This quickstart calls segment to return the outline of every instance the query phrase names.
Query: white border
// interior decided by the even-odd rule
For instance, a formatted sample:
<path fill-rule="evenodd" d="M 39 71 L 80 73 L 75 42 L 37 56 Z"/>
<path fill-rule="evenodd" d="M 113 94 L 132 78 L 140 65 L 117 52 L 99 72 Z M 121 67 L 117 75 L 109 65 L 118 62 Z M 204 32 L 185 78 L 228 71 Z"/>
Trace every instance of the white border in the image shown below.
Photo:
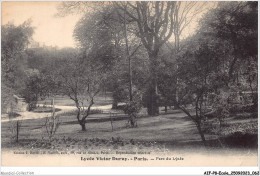
<path fill-rule="evenodd" d="M 5 172 L 9 175 L 30 175 L 25 173 L 29 172 L 33 172 L 33 175 L 114 175 L 171 175 L 204 175 L 204 172 L 209 171 L 219 171 L 231 173 L 231 171 L 259 171 L 259 163 L 260 159 L 259 156 L 259 152 L 258 153 L 258 167 L 2 167 L 0 164 L 0 169 L 1 173 Z M 23 1 L 21 0 L 3 0 L 6 1 Z M 258 30 L 259 28 L 259 15 L 258 13 Z M 259 133 L 259 124 L 258 122 L 258 135 Z M 259 71 L 258 74 L 258 81 L 260 80 L 259 77 Z M 260 106 L 258 102 L 258 109 L 260 109 Z M 45 1 L 53 1 L 51 0 L 42 0 Z M 34 0 L 26 0 L 29 1 L 36 1 Z M 258 44 L 259 42 L 259 35 L 258 37 Z M 260 89 L 258 86 L 258 93 Z M 220 1 L 226 1 L 224 0 L 217 0 Z M 258 4 L 258 10 L 260 5 Z M 258 46 L 258 52 L 260 47 Z M 259 58 L 259 52 L 257 57 Z M 258 70 L 260 68 L 258 64 Z M 258 142 L 259 140 L 259 134 L 258 136 Z M 259 151 L 259 144 L 258 146 L 258 151 Z M 61 0 L 55 0 L 58 1 L 63 1 Z M 69 0 L 72 1 L 77 1 L 75 0 Z M 0 128 L 1 131 L 1 125 Z M 204 1 L 206 0 L 201 0 Z M 245 0 L 248 1 L 250 0 Z M 1 8 L 0 11 L 1 13 Z M 0 163 L 1 165 L 1 160 Z"/>

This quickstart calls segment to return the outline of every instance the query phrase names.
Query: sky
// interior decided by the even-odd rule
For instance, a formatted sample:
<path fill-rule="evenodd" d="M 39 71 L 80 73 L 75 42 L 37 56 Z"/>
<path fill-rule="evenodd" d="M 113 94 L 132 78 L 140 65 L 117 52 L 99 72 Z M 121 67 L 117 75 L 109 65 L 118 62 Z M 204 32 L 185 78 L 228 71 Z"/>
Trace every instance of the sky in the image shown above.
<path fill-rule="evenodd" d="M 58 46 L 59 48 L 68 47 L 75 47 L 76 43 L 73 38 L 73 33 L 74 27 L 78 20 L 80 19 L 81 15 L 77 14 L 71 15 L 64 17 L 58 17 L 54 15 L 58 12 L 56 7 L 60 2 L 14 2 L 8 1 L 10 2 L 2 2 L 2 25 L 9 23 L 7 22 L 12 22 L 16 25 L 22 24 L 25 20 L 32 19 L 32 26 L 35 28 L 34 31 L 33 39 L 41 45 L 52 46 Z"/>
<path fill-rule="evenodd" d="M 73 31 L 76 24 L 82 15 L 83 14 L 71 14 L 64 17 L 57 17 L 56 15 L 58 11 L 57 6 L 62 2 L 48 1 L 29 2 L 15 1 L 7 1 L 2 3 L 2 10 L 1 8 L 2 25 L 9 23 L 7 22 L 11 22 L 17 25 L 22 24 L 25 20 L 31 19 L 34 30 L 33 41 L 39 42 L 40 46 L 51 46 L 60 48 L 67 47 L 76 47 L 76 43 L 73 37 Z M 193 34 L 197 26 L 196 21 L 199 19 L 195 19 L 193 23 L 183 32 L 183 36 L 180 38 L 183 38 Z"/>

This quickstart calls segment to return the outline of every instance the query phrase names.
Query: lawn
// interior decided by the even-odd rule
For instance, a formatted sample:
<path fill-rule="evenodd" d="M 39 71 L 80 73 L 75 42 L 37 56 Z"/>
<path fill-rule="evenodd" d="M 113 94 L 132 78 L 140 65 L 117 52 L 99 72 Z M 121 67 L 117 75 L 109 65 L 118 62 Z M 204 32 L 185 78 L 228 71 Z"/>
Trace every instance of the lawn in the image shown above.
<path fill-rule="evenodd" d="M 19 137 L 20 143 L 10 143 L 10 138 L 11 134 L 9 129 L 10 121 L 2 122 L 2 148 L 6 149 L 11 147 L 25 148 L 38 147 L 54 149 L 59 148 L 59 149 L 66 148 L 69 150 L 81 149 L 83 145 L 88 148 L 96 149 L 100 148 L 115 147 L 121 149 L 126 149 L 130 147 L 135 147 L 139 149 L 150 148 L 154 150 L 165 150 L 165 148 L 170 151 L 179 150 L 207 150 L 203 145 L 195 125 L 184 113 L 179 110 L 169 110 L 166 114 L 161 107 L 161 112 L 159 116 L 155 116 L 151 117 L 144 113 L 139 115 L 137 128 L 130 128 L 128 122 L 128 118 L 121 110 L 114 111 L 111 124 L 111 117 L 109 112 L 105 111 L 95 111 L 88 117 L 86 126 L 87 131 L 83 132 L 76 119 L 76 112 L 72 110 L 58 115 L 61 123 L 57 131 L 53 141 L 49 144 L 45 126 L 45 118 L 22 120 L 22 124 Z M 215 151 L 220 151 L 232 148 L 254 151 L 257 151 L 257 124 L 257 118 L 245 118 L 245 119 L 230 117 L 226 122 L 226 126 L 221 129 L 216 129 L 208 130 L 205 134 L 209 148 L 218 149 Z M 239 130 L 240 138 L 233 137 L 233 144 L 242 139 L 237 145 L 230 145 L 228 139 Z M 142 112 L 146 112 L 144 108 Z M 83 141 L 88 141 L 87 144 Z"/>

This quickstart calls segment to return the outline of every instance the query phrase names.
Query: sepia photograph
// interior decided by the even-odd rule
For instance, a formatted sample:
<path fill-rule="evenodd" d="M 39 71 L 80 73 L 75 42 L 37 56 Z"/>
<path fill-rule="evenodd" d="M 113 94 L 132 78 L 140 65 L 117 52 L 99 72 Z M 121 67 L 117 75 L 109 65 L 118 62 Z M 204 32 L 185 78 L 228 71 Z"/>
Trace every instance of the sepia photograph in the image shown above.
<path fill-rule="evenodd" d="M 136 167 L 152 166 L 219 167 L 258 166 L 258 1 L 1 1 L 1 166 L 25 166 L 29 167 L 42 166 L 64 167 L 71 166 L 127 166 Z M 259 175 L 259 170 L 254 172 L 242 171 L 225 173 L 233 175 Z M 200 173 L 206 175 L 212 175 L 212 173 Z"/>

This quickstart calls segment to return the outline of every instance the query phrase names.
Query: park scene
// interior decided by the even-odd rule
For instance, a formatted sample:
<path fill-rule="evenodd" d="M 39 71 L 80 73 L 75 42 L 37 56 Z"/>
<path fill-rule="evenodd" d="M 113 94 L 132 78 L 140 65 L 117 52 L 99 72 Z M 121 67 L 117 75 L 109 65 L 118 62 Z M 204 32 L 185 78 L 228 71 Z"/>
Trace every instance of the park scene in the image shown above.
<path fill-rule="evenodd" d="M 2 2 L 1 47 L 1 143 L 2 151 L 22 150 L 71 151 L 114 151 L 136 151 L 161 153 L 178 151 L 200 153 L 215 153 L 221 155 L 236 153 L 257 156 L 258 138 L 258 2 L 250 1 L 214 2 L 178 1 L 92 2 L 77 1 L 65 2 Z"/>

